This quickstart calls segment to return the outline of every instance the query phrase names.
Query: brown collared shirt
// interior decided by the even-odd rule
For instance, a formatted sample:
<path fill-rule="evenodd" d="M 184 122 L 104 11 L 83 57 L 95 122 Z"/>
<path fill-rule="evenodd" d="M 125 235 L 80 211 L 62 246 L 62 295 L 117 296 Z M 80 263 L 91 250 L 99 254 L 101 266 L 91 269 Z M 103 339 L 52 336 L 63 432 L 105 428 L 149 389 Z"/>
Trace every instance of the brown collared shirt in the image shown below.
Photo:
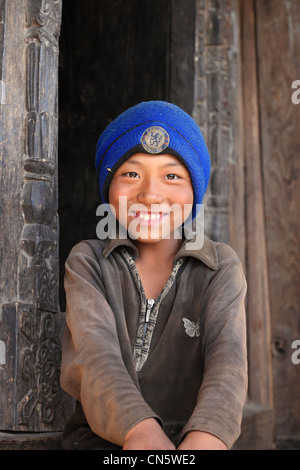
<path fill-rule="evenodd" d="M 230 448 L 239 436 L 243 409 L 247 387 L 247 365 L 244 299 L 246 291 L 246 283 L 241 264 L 236 254 L 229 246 L 206 239 L 202 248 L 193 249 L 191 243 L 182 245 L 174 260 L 174 269 L 162 291 L 149 311 L 143 288 L 135 263 L 138 253 L 131 239 L 121 240 L 88 240 L 80 243 L 73 248 L 66 262 L 65 286 L 67 302 L 61 372 L 61 386 L 77 400 L 76 411 L 65 429 L 63 448 L 85 448 L 108 449 L 121 448 L 128 431 L 141 420 L 152 417 L 158 420 L 176 446 L 188 431 L 197 430 L 208 432 L 220 438 Z"/>

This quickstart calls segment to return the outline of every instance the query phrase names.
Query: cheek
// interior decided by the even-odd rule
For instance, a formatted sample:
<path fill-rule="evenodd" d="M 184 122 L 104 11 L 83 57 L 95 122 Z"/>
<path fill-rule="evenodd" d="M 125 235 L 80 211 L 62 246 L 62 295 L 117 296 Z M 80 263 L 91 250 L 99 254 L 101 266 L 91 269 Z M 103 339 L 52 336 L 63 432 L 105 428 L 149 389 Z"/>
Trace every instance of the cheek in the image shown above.
<path fill-rule="evenodd" d="M 108 203 L 112 206 L 113 206 L 116 212 L 117 217 L 118 219 L 119 209 L 119 204 L 120 192 L 118 186 L 118 185 L 111 183 L 108 194 Z"/>
<path fill-rule="evenodd" d="M 181 187 L 177 187 L 173 194 L 172 199 L 173 210 L 171 214 L 172 214 L 173 225 L 174 223 L 173 229 L 178 227 L 182 225 L 188 218 L 191 213 L 194 199 L 193 189 L 188 185 L 186 185 Z"/>
<path fill-rule="evenodd" d="M 127 214 L 130 197 L 130 192 L 128 189 L 127 185 L 120 184 L 117 182 L 112 182 L 109 188 L 108 197 L 109 201 L 108 201 L 111 206 L 113 206 L 116 212 L 116 217 L 119 221 L 123 216 L 123 214 Z"/>
<path fill-rule="evenodd" d="M 108 196 L 109 198 L 109 203 L 113 205 L 118 204 L 119 199 L 124 193 L 124 191 L 122 191 L 122 185 L 121 185 L 116 181 L 113 180 L 110 185 L 109 190 Z"/>
<path fill-rule="evenodd" d="M 188 186 L 181 189 L 181 191 L 178 191 L 176 196 L 177 198 L 177 204 L 179 204 L 181 208 L 181 217 L 182 223 L 188 218 L 192 210 L 192 209 L 194 198 L 193 188 Z"/>
<path fill-rule="evenodd" d="M 192 187 L 188 186 L 183 187 L 176 191 L 176 194 L 177 202 L 182 205 L 187 204 L 193 204 L 194 196 Z"/>

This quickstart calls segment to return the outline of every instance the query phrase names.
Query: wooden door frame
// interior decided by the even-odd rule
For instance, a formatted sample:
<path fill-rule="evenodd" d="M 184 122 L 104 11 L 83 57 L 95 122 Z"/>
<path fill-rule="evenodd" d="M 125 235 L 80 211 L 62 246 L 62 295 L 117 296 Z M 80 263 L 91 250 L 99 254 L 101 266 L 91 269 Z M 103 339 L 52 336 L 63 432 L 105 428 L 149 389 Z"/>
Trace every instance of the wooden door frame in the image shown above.
<path fill-rule="evenodd" d="M 268 273 L 263 189 L 261 161 L 260 128 L 257 64 L 254 0 L 240 0 L 240 5 L 242 32 L 241 38 L 242 44 L 242 63 L 244 135 L 244 146 L 246 193 L 246 232 L 248 293 L 247 300 L 249 367 L 249 395 L 250 399 L 264 406 L 273 408 L 272 375 L 270 302 L 268 279 Z"/>

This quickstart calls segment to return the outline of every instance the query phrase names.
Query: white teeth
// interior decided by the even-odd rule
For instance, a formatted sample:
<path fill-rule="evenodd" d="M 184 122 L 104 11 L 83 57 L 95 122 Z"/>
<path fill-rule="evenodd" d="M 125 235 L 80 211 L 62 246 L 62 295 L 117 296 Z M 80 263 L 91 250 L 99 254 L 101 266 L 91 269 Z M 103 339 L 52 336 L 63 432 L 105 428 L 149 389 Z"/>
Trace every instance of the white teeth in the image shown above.
<path fill-rule="evenodd" d="M 156 220 L 160 218 L 160 215 L 158 214 L 140 214 L 140 217 L 144 219 L 145 220 Z"/>
<path fill-rule="evenodd" d="M 138 212 L 140 213 L 131 213 L 128 215 L 133 215 L 147 221 L 152 220 L 159 220 L 161 218 L 161 214 L 159 213 L 144 213 Z"/>

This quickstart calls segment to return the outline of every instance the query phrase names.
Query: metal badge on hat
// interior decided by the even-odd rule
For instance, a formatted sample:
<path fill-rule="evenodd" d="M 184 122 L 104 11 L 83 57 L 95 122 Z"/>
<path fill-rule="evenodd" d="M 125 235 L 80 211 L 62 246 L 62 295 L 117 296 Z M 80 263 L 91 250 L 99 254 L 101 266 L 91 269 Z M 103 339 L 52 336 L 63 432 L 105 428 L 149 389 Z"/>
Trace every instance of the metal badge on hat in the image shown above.
<path fill-rule="evenodd" d="M 141 142 L 144 148 L 148 153 L 155 154 L 162 152 L 165 148 L 169 145 L 170 139 L 169 135 L 166 130 L 159 126 L 153 126 L 147 129 L 146 129 L 141 138 Z"/>

